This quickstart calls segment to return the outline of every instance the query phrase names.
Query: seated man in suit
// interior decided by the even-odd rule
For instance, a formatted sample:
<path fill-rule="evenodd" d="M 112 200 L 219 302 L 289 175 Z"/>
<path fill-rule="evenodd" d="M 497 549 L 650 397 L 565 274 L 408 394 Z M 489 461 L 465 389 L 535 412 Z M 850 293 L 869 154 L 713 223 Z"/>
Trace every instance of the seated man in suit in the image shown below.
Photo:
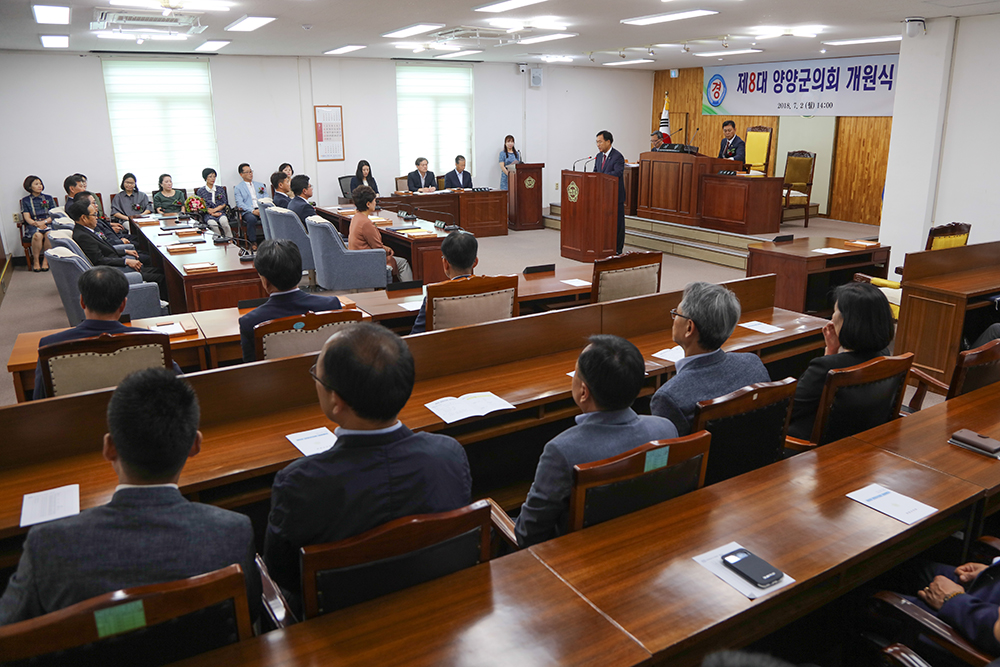
<path fill-rule="evenodd" d="M 82 192 L 87 189 L 84 183 L 84 178 L 78 174 L 73 174 L 64 179 L 65 202 L 64 206 L 64 210 L 66 210 L 74 198 L 76 194 Z"/>
<path fill-rule="evenodd" d="M 124 226 L 111 222 L 98 213 L 96 230 L 97 234 L 112 244 L 120 256 L 130 256 L 136 258 L 145 265 L 151 265 L 151 259 L 148 253 L 137 251 L 133 249 L 124 249 L 116 246 L 127 244 L 134 244 L 133 238 L 124 233 Z M 85 190 L 76 194 L 73 198 L 67 199 L 67 206 L 79 197 L 87 197 L 99 210 L 100 206 L 99 199 L 91 192 Z"/>
<path fill-rule="evenodd" d="M 256 250 L 257 236 L 257 227 L 260 223 L 259 210 L 257 200 L 266 196 L 266 190 L 264 184 L 253 180 L 253 171 L 249 164 L 243 163 L 239 165 L 238 171 L 242 181 L 233 187 L 236 207 L 242 210 L 242 219 L 247 228 L 247 239 Z"/>
<path fill-rule="evenodd" d="M 723 128 L 724 138 L 721 143 L 718 158 L 723 159 L 733 160 L 737 162 L 745 162 L 745 142 L 736 133 L 735 122 L 728 120 L 723 123 Z"/>
<path fill-rule="evenodd" d="M 466 161 L 465 156 L 459 155 L 455 158 L 455 169 L 445 175 L 445 188 L 462 188 L 469 189 L 473 187 L 472 177 L 469 173 L 465 171 Z"/>
<path fill-rule="evenodd" d="M 659 131 L 655 131 L 651 133 L 651 137 L 650 141 L 651 145 L 651 151 L 660 151 L 665 146 L 663 134 Z"/>
<path fill-rule="evenodd" d="M 432 192 L 436 191 L 437 181 L 434 173 L 428 170 L 428 162 L 426 158 L 418 157 L 415 162 L 417 169 L 408 174 L 408 189 L 412 192 Z"/>
<path fill-rule="evenodd" d="M 671 314 L 673 318 L 672 336 L 674 341 L 684 349 L 685 356 L 676 363 L 676 374 L 655 392 L 650 404 L 651 413 L 671 420 L 681 436 L 691 433 L 696 406 L 699 401 L 717 398 L 753 383 L 771 381 L 759 356 L 749 353 L 727 353 L 720 349 L 735 329 L 741 312 L 740 302 L 734 293 L 722 286 L 703 282 L 695 282 L 686 286 L 681 303 Z"/>
<path fill-rule="evenodd" d="M 1000 339 L 1000 323 L 994 323 L 987 327 L 985 331 L 975 340 L 970 349 L 976 349 L 996 339 Z"/>
<path fill-rule="evenodd" d="M 574 466 L 616 456 L 651 441 L 676 437 L 677 430 L 671 422 L 661 417 L 637 415 L 630 407 L 642 388 L 645 376 L 645 362 L 639 350 L 626 339 L 611 335 L 594 335 L 579 356 L 572 382 L 572 398 L 583 413 L 576 417 L 577 424 L 555 437 L 546 444 L 537 466 L 534 480 L 516 522 L 517 543 L 523 548 L 542 542 L 566 532 Z"/>
<path fill-rule="evenodd" d="M 358 323 L 341 327 L 328 339 L 317 359 L 313 375 L 321 409 L 336 425 L 337 444 L 326 452 L 297 459 L 277 473 L 272 488 L 271 509 L 264 544 L 264 559 L 274 580 L 285 590 L 298 593 L 300 585 L 300 548 L 345 539 L 403 516 L 450 511 L 468 505 L 471 495 L 471 473 L 464 448 L 450 436 L 427 432 L 411 432 L 397 417 L 409 398 L 415 381 L 414 360 L 404 340 L 381 325 Z"/>
<path fill-rule="evenodd" d="M 200 414 L 197 395 L 187 382 L 166 369 L 148 369 L 130 374 L 118 385 L 109 402 L 107 412 L 108 432 L 103 439 L 103 455 L 118 476 L 119 484 L 107 505 L 86 509 L 80 515 L 34 526 L 28 533 L 18 567 L 0 601 L 0 624 L 8 624 L 46 614 L 102 594 L 120 589 L 185 579 L 236 564 L 243 568 L 252 616 L 259 616 L 261 583 L 254 564 L 255 550 L 252 522 L 245 515 L 186 500 L 176 487 L 187 458 L 199 454 L 203 434 L 198 430 Z"/>
<path fill-rule="evenodd" d="M 478 262 L 478 242 L 474 235 L 463 230 L 458 230 L 450 233 L 442 242 L 441 248 L 443 270 L 449 281 L 473 275 L 473 271 Z M 410 333 L 413 334 L 426 332 L 426 312 L 427 302 L 425 297 Z"/>
<path fill-rule="evenodd" d="M 113 246 L 97 229 L 98 222 L 96 208 L 89 197 L 81 197 L 78 202 L 75 198 L 68 208 L 67 213 L 75 223 L 72 236 L 93 266 L 112 266 L 124 270 L 139 271 L 145 281 L 158 283 L 161 300 L 167 300 L 167 290 L 165 276 L 161 270 L 141 262 L 134 251 L 126 251 L 124 256 L 120 255 Z"/>
<path fill-rule="evenodd" d="M 296 214 L 305 229 L 305 219 L 316 214 L 315 208 L 311 205 L 307 199 L 313 195 L 313 189 L 311 185 L 309 177 L 303 174 L 297 174 L 291 178 L 291 188 L 294 198 L 288 203 L 287 208 Z"/>
<path fill-rule="evenodd" d="M 244 363 L 256 361 L 254 328 L 257 324 L 279 318 L 300 315 L 310 312 L 320 312 L 341 309 L 341 303 L 337 296 L 311 295 L 299 289 L 298 285 L 302 277 L 302 263 L 300 251 L 295 243 L 288 239 L 264 240 L 259 247 L 254 260 L 254 266 L 258 273 L 262 284 L 269 297 L 265 303 L 239 318 L 242 354 Z"/>
<path fill-rule="evenodd" d="M 272 200 L 275 206 L 287 208 L 292 196 L 292 193 L 290 185 L 291 179 L 286 172 L 279 171 L 273 173 L 270 178 L 271 185 L 274 192 L 272 196 Z"/>

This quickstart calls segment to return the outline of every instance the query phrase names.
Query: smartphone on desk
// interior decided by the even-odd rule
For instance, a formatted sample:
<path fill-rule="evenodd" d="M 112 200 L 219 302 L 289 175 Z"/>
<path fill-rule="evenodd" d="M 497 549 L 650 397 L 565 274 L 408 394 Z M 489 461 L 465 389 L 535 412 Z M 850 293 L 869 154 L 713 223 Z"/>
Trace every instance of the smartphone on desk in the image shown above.
<path fill-rule="evenodd" d="M 722 560 L 724 565 L 755 585 L 760 588 L 767 588 L 779 582 L 783 577 L 783 573 L 752 553 L 745 549 L 739 549 L 722 556 Z"/>

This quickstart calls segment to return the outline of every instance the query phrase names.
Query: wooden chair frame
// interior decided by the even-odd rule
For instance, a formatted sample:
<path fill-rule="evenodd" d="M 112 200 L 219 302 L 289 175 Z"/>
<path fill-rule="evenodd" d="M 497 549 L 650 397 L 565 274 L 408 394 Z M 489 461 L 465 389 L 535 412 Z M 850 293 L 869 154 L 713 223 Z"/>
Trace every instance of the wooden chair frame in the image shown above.
<path fill-rule="evenodd" d="M 295 329 L 294 325 L 301 322 L 305 324 L 299 330 L 308 331 L 314 331 L 328 324 L 341 322 L 362 321 L 363 316 L 360 310 L 354 309 L 342 309 L 338 310 L 314 312 L 310 311 L 302 315 L 290 316 L 267 321 L 257 324 L 253 329 L 256 357 L 259 361 L 265 359 L 264 348 L 264 336 L 278 332 L 287 331 Z"/>
<path fill-rule="evenodd" d="M 271 578 L 267 567 L 260 555 L 255 555 L 255 564 L 262 583 L 261 597 L 264 610 L 275 629 L 282 629 L 298 622 L 280 588 Z"/>
<path fill-rule="evenodd" d="M 17 661 L 85 645 L 100 640 L 93 614 L 100 610 L 142 600 L 147 628 L 228 600 L 234 601 L 239 641 L 243 641 L 253 636 L 243 571 L 239 565 L 234 564 L 225 568 L 183 580 L 125 589 L 107 593 L 39 617 L 0 627 L 0 655 L 4 655 L 4 661 Z"/>
<path fill-rule="evenodd" d="M 591 303 L 597 303 L 599 296 L 599 282 L 601 274 L 606 272 L 657 264 L 657 289 L 659 289 L 662 271 L 662 259 L 663 253 L 659 251 L 635 251 L 594 261 L 591 291 Z"/>
<path fill-rule="evenodd" d="M 518 279 L 516 275 L 502 275 L 498 276 L 473 276 L 426 285 L 426 331 L 434 331 L 434 299 L 443 298 L 474 295 L 513 289 L 513 302 L 512 317 L 516 318 L 519 314 L 519 308 L 517 297 Z"/>
<path fill-rule="evenodd" d="M 767 177 L 770 167 L 770 157 L 773 138 L 773 127 L 761 126 L 757 126 L 752 126 L 747 128 L 746 133 L 748 136 L 750 132 L 759 133 L 767 133 L 768 135 L 767 147 L 765 155 L 763 174 Z M 751 170 L 751 165 L 748 160 L 745 164 L 745 170 L 748 174 Z"/>
<path fill-rule="evenodd" d="M 883 661 L 889 665 L 895 665 L 901 667 L 933 667 L 914 651 L 907 646 L 899 643 L 895 643 L 885 647 L 882 651 Z"/>
<path fill-rule="evenodd" d="M 802 150 L 788 152 L 787 157 L 807 157 L 812 159 L 809 177 L 806 183 L 806 201 L 805 205 L 797 204 L 790 204 L 789 200 L 791 196 L 792 186 L 786 183 L 783 185 L 784 195 L 782 209 L 804 208 L 804 227 L 808 228 L 809 216 L 809 211 L 811 204 L 811 189 L 813 184 L 816 161 L 816 153 Z M 787 162 L 786 164 L 786 174 L 787 172 Z"/>
<path fill-rule="evenodd" d="M 478 528 L 480 532 L 480 562 L 488 562 L 491 555 L 491 505 L 489 500 L 479 500 L 467 506 L 448 512 L 402 517 L 353 537 L 330 543 L 303 547 L 300 551 L 304 618 L 308 619 L 320 615 L 316 577 L 320 571 L 356 566 L 410 553 L 434 545 Z"/>
<path fill-rule="evenodd" d="M 23 226 L 28 223 L 24 220 L 23 213 L 20 213 L 20 221 L 16 223 L 19 239 L 26 259 L 26 263 L 28 270 L 33 270 L 33 259 L 31 253 L 31 243 L 23 241 Z M 56 209 L 59 205 L 59 201 L 57 197 L 53 197 Z"/>
<path fill-rule="evenodd" d="M 977 366 L 1000 362 L 1000 339 L 990 341 L 978 348 L 960 352 L 949 384 L 945 384 L 916 368 L 911 369 L 911 373 L 917 378 L 917 388 L 908 405 L 911 410 L 920 410 L 929 387 L 933 387 L 945 394 L 947 401 L 964 393 L 963 388 L 969 370 Z"/>
<path fill-rule="evenodd" d="M 124 348 L 142 345 L 161 345 L 165 368 L 171 368 L 172 360 L 169 335 L 157 332 L 137 330 L 133 332 L 114 334 L 105 333 L 96 337 L 84 338 L 47 345 L 39 348 L 38 357 L 42 370 L 42 377 L 47 397 L 55 396 L 49 362 L 52 358 L 68 355 L 92 353 L 97 354 L 109 354 Z"/>

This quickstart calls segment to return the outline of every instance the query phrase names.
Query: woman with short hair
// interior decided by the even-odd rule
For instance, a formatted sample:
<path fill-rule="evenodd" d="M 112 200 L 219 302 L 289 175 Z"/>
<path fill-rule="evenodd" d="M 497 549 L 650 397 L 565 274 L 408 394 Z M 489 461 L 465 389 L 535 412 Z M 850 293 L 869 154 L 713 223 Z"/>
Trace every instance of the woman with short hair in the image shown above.
<path fill-rule="evenodd" d="M 232 237 L 232 230 L 225 212 L 228 204 L 226 192 L 222 187 L 216 187 L 217 171 L 211 168 L 205 168 L 202 173 L 203 180 L 205 178 L 206 185 L 195 190 L 195 194 L 203 199 L 206 205 L 206 211 L 203 215 L 203 220 L 215 234 L 219 236 Z"/>
<path fill-rule="evenodd" d="M 121 184 L 121 191 L 114 196 L 111 203 L 111 211 L 114 218 L 126 222 L 132 217 L 147 215 L 151 212 L 149 199 L 146 194 L 138 190 L 136 178 L 134 174 L 130 172 L 124 175 Z"/>
<path fill-rule="evenodd" d="M 20 208 L 23 220 L 21 227 L 22 242 L 31 244 L 31 255 L 33 259 L 32 272 L 49 271 L 47 259 L 42 255 L 43 251 L 52 247 L 47 233 L 52 230 L 52 218 L 50 212 L 56 205 L 54 198 L 49 195 L 43 194 L 44 184 L 38 176 L 30 175 L 24 179 L 23 188 L 29 194 L 20 200 Z"/>
<path fill-rule="evenodd" d="M 184 193 L 173 188 L 172 177 L 168 174 L 162 174 L 159 178 L 159 191 L 155 192 L 153 198 L 153 203 L 157 213 L 162 214 L 178 213 L 182 212 L 185 201 Z"/>

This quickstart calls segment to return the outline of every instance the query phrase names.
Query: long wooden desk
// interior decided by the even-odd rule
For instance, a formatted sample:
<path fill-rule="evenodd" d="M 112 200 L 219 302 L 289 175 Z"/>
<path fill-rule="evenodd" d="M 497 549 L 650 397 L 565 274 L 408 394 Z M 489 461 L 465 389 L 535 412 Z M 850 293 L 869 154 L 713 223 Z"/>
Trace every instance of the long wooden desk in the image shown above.
<path fill-rule="evenodd" d="M 379 198 L 380 202 L 390 206 L 402 204 L 429 211 L 435 211 L 448 214 L 457 225 L 481 238 L 508 234 L 508 192 L 500 190 L 479 191 L 463 190 L 441 190 L 433 193 L 407 194 L 396 194 Z"/>

